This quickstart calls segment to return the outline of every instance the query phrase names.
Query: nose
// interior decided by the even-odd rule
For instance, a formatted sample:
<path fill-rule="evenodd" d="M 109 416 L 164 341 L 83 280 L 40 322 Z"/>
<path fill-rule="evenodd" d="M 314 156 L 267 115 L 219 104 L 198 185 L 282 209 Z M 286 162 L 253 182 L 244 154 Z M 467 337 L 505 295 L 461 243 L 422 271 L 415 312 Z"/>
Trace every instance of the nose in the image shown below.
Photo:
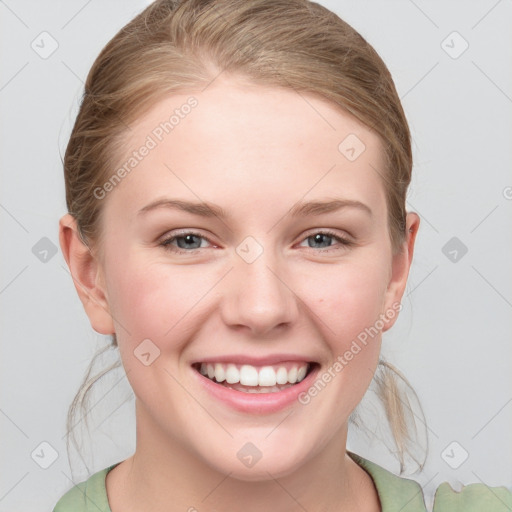
<path fill-rule="evenodd" d="M 225 287 L 220 309 L 223 320 L 229 327 L 241 331 L 245 331 L 254 337 L 275 336 L 277 331 L 293 324 L 298 318 L 298 299 L 293 291 L 288 274 L 282 270 L 283 266 L 276 259 L 270 255 L 270 251 L 264 251 L 254 262 L 248 263 L 234 254 L 234 268 L 229 274 Z"/>

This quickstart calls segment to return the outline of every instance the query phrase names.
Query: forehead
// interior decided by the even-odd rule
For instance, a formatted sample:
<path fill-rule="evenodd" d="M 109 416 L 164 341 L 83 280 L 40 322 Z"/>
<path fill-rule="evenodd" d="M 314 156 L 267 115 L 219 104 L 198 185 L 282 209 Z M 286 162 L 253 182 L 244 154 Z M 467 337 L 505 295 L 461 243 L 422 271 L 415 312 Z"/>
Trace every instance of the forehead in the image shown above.
<path fill-rule="evenodd" d="M 128 172 L 109 199 L 111 205 L 135 208 L 164 195 L 186 199 L 210 201 L 226 207 L 245 204 L 248 199 L 259 204 L 260 208 L 286 202 L 288 208 L 296 201 L 314 199 L 318 197 L 347 197 L 371 204 L 373 209 L 385 208 L 384 190 L 381 175 L 385 172 L 382 146 L 379 137 L 350 115 L 319 97 L 289 89 L 243 83 L 233 80 L 217 79 L 204 90 L 172 95 L 160 101 L 131 126 L 118 167 L 124 166 Z"/>

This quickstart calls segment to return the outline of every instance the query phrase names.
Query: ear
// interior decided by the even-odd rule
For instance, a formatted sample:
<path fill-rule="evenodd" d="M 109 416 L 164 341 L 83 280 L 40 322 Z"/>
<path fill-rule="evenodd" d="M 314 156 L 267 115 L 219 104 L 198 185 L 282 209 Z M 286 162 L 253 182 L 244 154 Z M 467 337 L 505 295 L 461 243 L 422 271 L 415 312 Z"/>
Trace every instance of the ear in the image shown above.
<path fill-rule="evenodd" d="M 113 320 L 111 316 L 103 282 L 100 264 L 89 248 L 82 240 L 79 234 L 75 218 L 71 214 L 66 214 L 59 221 L 59 240 L 62 252 L 70 271 L 77 292 L 93 329 L 99 333 L 107 335 L 115 333 Z"/>
<path fill-rule="evenodd" d="M 420 225 L 420 218 L 415 212 L 409 212 L 406 217 L 406 239 L 403 244 L 401 251 L 393 256 L 390 279 L 386 293 L 384 314 L 393 311 L 393 315 L 389 314 L 385 316 L 388 318 L 381 332 L 386 331 L 392 327 L 398 317 L 396 313 L 400 310 L 398 305 L 401 301 L 406 286 L 410 268 L 412 261 L 416 236 Z"/>

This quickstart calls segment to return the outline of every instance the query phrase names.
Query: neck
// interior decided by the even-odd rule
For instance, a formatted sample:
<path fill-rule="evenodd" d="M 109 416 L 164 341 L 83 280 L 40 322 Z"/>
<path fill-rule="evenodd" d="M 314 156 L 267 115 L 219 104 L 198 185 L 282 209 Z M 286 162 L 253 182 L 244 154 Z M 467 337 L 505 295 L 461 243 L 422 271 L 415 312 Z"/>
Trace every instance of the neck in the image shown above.
<path fill-rule="evenodd" d="M 210 466 L 184 446 L 179 440 L 172 439 L 137 408 L 137 448 L 135 453 L 110 473 L 110 491 L 107 477 L 107 486 L 112 512 L 138 510 L 150 510 L 158 512 L 218 510 L 231 511 L 243 508 L 244 512 L 259 512 L 268 508 L 276 512 L 295 510 L 312 510 L 326 512 L 340 512 L 377 510 L 378 497 L 370 477 L 346 454 L 346 429 L 319 453 L 296 469 L 283 476 L 276 477 L 269 472 L 264 480 L 252 481 L 239 480 Z"/>

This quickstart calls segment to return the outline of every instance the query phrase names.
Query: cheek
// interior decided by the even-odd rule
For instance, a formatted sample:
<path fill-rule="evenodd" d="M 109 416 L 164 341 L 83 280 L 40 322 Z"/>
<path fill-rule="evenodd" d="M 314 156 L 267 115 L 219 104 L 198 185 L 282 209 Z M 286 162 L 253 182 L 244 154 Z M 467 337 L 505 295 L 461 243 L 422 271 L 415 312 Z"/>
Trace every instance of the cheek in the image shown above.
<path fill-rule="evenodd" d="M 193 334 L 193 329 L 200 329 L 201 323 L 200 318 L 216 312 L 211 302 L 215 294 L 209 293 L 221 279 L 226 270 L 223 266 L 166 264 L 160 260 L 151 262 L 141 253 L 127 251 L 123 260 L 116 258 L 114 253 L 106 269 L 109 303 L 119 337 L 133 349 L 144 339 L 150 339 L 160 347 L 179 349 Z M 305 317 L 298 318 L 298 322 L 314 323 L 314 327 L 322 332 L 324 338 L 337 353 L 343 352 L 358 335 L 375 324 L 381 312 L 387 285 L 387 272 L 386 261 L 371 250 L 338 263 L 289 265 L 283 280 L 293 284 L 291 288 L 297 296 L 298 308 L 305 308 Z"/>
<path fill-rule="evenodd" d="M 115 323 L 120 355 L 129 381 L 135 393 L 147 407 L 153 408 L 151 415 L 159 418 L 163 413 L 155 403 L 155 395 L 168 403 L 162 425 L 170 424 L 180 414 L 182 390 L 171 375 L 181 380 L 180 354 L 190 339 L 194 337 L 194 329 L 198 330 L 202 324 L 197 317 L 201 314 L 202 298 L 217 280 L 214 276 L 193 270 L 193 266 L 174 266 L 150 262 L 141 255 L 128 258 L 120 265 L 111 267 L 109 287 L 112 292 L 109 296 Z"/>
<path fill-rule="evenodd" d="M 113 316 L 123 340 L 131 345 L 136 344 L 147 338 L 152 340 L 160 347 L 164 340 L 175 340 L 179 344 L 179 338 L 176 334 L 186 325 L 190 314 L 200 308 L 201 299 L 216 281 L 216 276 L 199 271 L 192 265 L 175 266 L 150 262 L 134 255 L 123 262 L 123 265 L 112 265 L 109 276 L 109 300 Z"/>
<path fill-rule="evenodd" d="M 325 430 L 324 434 L 328 439 L 333 431 L 341 427 L 364 396 L 372 379 L 379 360 L 381 341 L 380 330 L 376 330 L 375 326 L 380 316 L 387 283 L 386 269 L 381 260 L 374 258 L 360 258 L 343 262 L 336 266 L 330 265 L 319 266 L 301 275 L 301 297 L 308 297 L 306 302 L 310 318 L 314 319 L 316 329 L 320 331 L 324 342 L 328 349 L 323 367 L 312 385 L 300 399 L 303 404 L 313 403 L 317 417 L 329 417 L 330 429 Z"/>
<path fill-rule="evenodd" d="M 348 343 L 366 329 L 374 325 L 380 314 L 385 295 L 386 285 L 386 273 L 381 263 L 375 258 L 375 264 L 341 264 L 337 266 L 325 266 L 325 272 L 320 268 L 309 273 L 302 273 L 301 278 L 302 282 L 303 296 L 308 297 L 307 304 L 317 318 L 319 325 L 323 325 L 326 338 L 339 345 L 340 351 Z"/>

